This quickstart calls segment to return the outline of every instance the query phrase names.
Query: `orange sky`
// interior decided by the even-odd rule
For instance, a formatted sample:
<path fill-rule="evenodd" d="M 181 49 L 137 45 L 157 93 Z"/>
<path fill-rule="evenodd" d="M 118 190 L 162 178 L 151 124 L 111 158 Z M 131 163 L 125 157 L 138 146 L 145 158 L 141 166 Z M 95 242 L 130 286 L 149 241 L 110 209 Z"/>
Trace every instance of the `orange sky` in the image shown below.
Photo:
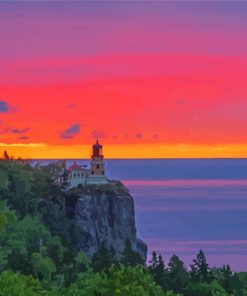
<path fill-rule="evenodd" d="M 75 3 L 70 6 L 64 2 L 57 12 L 56 3 L 46 4 L 24 3 L 25 9 L 21 10 L 17 3 L 13 4 L 0 3 L 0 34 L 3 42 L 0 50 L 0 150 L 6 149 L 15 156 L 34 158 L 68 158 L 89 157 L 90 146 L 97 138 L 104 144 L 106 157 L 247 157 L 247 22 L 242 14 L 243 4 L 231 5 L 231 10 L 227 4 L 203 4 L 205 7 L 190 3 L 178 5 L 166 3 L 154 4 L 113 4 L 102 7 L 98 4 Z"/>

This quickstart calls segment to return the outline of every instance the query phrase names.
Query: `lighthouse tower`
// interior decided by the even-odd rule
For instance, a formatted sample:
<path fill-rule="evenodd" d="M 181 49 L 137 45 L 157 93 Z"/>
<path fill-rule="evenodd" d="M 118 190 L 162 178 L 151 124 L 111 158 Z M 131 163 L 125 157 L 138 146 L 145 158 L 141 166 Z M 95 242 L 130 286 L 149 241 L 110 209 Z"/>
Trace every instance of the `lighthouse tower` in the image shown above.
<path fill-rule="evenodd" d="M 92 146 L 91 163 L 91 176 L 100 177 L 106 178 L 105 177 L 105 168 L 104 157 L 102 153 L 102 146 L 97 140 L 95 144 Z"/>

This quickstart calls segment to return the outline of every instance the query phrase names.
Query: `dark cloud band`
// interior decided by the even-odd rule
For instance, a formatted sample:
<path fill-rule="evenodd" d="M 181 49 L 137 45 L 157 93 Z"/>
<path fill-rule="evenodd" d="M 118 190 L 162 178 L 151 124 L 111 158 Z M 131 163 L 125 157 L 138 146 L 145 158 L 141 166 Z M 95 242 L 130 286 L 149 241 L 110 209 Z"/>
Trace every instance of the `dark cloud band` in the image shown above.
<path fill-rule="evenodd" d="M 0 113 L 7 113 L 9 111 L 9 107 L 8 103 L 4 101 L 0 101 Z"/>

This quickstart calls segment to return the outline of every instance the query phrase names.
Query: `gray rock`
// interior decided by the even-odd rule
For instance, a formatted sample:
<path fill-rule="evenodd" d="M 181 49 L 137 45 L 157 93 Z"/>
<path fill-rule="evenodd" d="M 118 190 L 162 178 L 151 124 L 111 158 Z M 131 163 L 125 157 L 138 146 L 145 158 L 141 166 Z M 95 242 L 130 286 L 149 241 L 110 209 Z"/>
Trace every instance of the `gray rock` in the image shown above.
<path fill-rule="evenodd" d="M 77 188 L 70 190 L 70 193 L 76 194 L 77 198 L 74 209 L 74 218 L 82 234 L 82 238 L 79 243 L 80 249 L 86 253 L 90 257 L 96 252 L 98 251 L 100 245 L 104 240 L 108 247 L 112 246 L 115 250 L 118 258 L 120 258 L 123 251 L 126 238 L 131 242 L 133 250 L 137 251 L 145 261 L 146 260 L 147 250 L 147 245 L 136 237 L 135 217 L 134 204 L 133 198 L 126 187 L 120 181 L 111 181 L 107 184 L 101 185 L 96 185 L 78 186 Z"/>

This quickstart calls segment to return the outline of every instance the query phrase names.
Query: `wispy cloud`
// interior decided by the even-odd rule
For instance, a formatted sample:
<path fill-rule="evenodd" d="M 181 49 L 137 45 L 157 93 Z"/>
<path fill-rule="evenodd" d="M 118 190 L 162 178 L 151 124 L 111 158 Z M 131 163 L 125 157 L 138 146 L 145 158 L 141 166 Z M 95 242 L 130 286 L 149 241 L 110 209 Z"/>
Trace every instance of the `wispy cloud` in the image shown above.
<path fill-rule="evenodd" d="M 92 138 L 96 139 L 105 138 L 106 138 L 107 134 L 103 131 L 99 130 L 95 129 L 97 130 L 93 130 L 91 133 Z"/>
<path fill-rule="evenodd" d="M 66 139 L 72 139 L 74 136 L 80 132 L 80 124 L 76 123 L 74 124 L 73 124 L 67 129 L 60 134 L 61 138 Z"/>
<path fill-rule="evenodd" d="M 185 103 L 185 99 L 184 98 L 180 98 L 176 100 L 176 103 L 179 105 L 183 105 Z"/>
<path fill-rule="evenodd" d="M 27 140 L 31 137 L 27 136 L 21 136 L 20 135 L 19 140 Z"/>
<path fill-rule="evenodd" d="M 71 103 L 66 106 L 68 109 L 76 109 L 77 108 L 77 104 L 73 103 Z"/>
<path fill-rule="evenodd" d="M 14 128 L 6 128 L 4 129 L 4 133 L 20 134 L 22 134 L 27 133 L 30 129 L 31 128 L 27 127 L 22 129 Z"/>

